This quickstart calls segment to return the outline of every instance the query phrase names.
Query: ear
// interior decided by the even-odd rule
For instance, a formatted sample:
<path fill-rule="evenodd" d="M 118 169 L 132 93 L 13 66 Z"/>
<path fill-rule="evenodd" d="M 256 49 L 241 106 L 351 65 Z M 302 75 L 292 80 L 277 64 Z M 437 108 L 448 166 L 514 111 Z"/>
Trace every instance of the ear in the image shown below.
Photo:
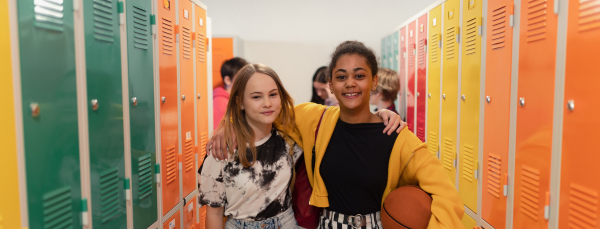
<path fill-rule="evenodd" d="M 372 88 L 370 89 L 375 90 L 378 84 L 378 76 L 376 75 L 374 75 L 372 79 Z"/>
<path fill-rule="evenodd" d="M 332 88 L 332 84 L 330 80 L 328 83 L 329 90 L 331 93 L 332 95 L 334 93 Z"/>
<path fill-rule="evenodd" d="M 224 83 L 229 86 L 230 85 L 232 85 L 232 82 L 231 77 L 227 76 L 226 75 L 223 79 Z"/>

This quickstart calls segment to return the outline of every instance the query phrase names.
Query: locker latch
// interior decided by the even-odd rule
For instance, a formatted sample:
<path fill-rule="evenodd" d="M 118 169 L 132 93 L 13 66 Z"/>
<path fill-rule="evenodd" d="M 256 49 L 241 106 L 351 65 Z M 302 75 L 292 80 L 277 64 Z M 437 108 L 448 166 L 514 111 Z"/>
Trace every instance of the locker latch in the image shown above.
<path fill-rule="evenodd" d="M 117 4 L 117 12 L 119 15 L 119 19 L 120 25 L 124 25 L 125 23 L 125 18 L 123 2 L 122 1 L 118 1 Z"/>
<path fill-rule="evenodd" d="M 131 200 L 131 193 L 130 182 L 130 178 L 125 178 L 124 181 L 124 188 L 125 192 L 126 200 Z"/>
<path fill-rule="evenodd" d="M 549 192 L 546 192 L 546 203 L 544 207 L 544 217 L 547 221 L 549 219 L 550 213 L 550 204 L 549 206 L 550 200 L 550 196 Z"/>
<path fill-rule="evenodd" d="M 82 224 L 86 226 L 89 224 L 88 214 L 87 198 L 83 198 L 81 201 L 82 217 Z"/>
<path fill-rule="evenodd" d="M 156 18 L 154 14 L 151 14 L 150 17 L 150 24 L 152 28 L 152 35 L 155 35 L 156 33 L 157 28 L 156 27 Z"/>
<path fill-rule="evenodd" d="M 154 170 L 156 181 L 158 183 L 162 182 L 161 181 L 160 172 L 160 164 L 157 163 L 156 165 L 155 163 Z"/>
<path fill-rule="evenodd" d="M 478 180 L 478 170 L 479 164 L 477 164 L 477 167 L 474 171 L 474 179 Z"/>
<path fill-rule="evenodd" d="M 503 191 L 504 196 L 507 196 L 508 194 L 508 176 L 505 172 L 505 181 Z"/>

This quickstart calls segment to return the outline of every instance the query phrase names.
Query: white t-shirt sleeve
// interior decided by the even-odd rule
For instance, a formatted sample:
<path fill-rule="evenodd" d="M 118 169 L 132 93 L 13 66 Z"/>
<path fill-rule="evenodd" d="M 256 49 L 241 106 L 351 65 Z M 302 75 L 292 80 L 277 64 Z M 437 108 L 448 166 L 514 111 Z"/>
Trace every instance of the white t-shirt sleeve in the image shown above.
<path fill-rule="evenodd" d="M 211 207 L 221 207 L 225 206 L 226 202 L 226 194 L 223 173 L 223 168 L 225 163 L 222 161 L 217 161 L 214 157 L 210 156 L 205 159 L 201 173 L 200 178 L 200 188 L 199 203 L 202 205 L 207 205 Z"/>

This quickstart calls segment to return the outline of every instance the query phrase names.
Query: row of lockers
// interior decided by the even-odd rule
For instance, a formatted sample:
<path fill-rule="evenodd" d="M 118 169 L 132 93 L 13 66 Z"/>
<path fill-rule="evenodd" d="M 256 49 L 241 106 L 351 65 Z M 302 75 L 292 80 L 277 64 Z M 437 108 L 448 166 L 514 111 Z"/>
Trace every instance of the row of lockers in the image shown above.
<path fill-rule="evenodd" d="M 600 227 L 600 181 L 594 176 L 600 171 L 596 165 L 600 158 L 597 153 L 600 122 L 595 118 L 600 112 L 593 95 L 600 85 L 600 57 L 600 0 L 569 1 L 553 0 L 448 0 L 438 2 L 404 23 L 393 33 L 382 40 L 382 66 L 397 70 L 401 79 L 400 112 L 405 114 L 409 129 L 428 145 L 429 151 L 438 156 L 449 176 L 456 185 L 467 210 L 463 220 L 466 228 L 478 227 L 493 228 L 596 228 Z"/>
<path fill-rule="evenodd" d="M 39 0 L 23 1 L 9 0 L 2 3 L 0 15 L 1 70 L 4 77 L 0 89 L 3 98 L 8 102 L 0 114 L 0 143 L 5 150 L 0 161 L 0 170 L 3 174 L 0 196 L 0 228 L 204 228 L 202 213 L 197 204 L 196 177 L 198 166 L 204 157 L 203 146 L 207 140 L 209 124 L 209 94 L 212 88 L 210 68 L 209 33 L 205 5 L 195 0 Z"/>

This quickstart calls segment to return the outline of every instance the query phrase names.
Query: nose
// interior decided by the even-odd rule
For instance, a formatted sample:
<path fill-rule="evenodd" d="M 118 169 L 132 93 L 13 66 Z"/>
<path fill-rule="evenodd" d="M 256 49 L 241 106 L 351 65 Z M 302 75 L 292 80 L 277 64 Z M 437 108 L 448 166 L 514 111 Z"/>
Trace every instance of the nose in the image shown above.
<path fill-rule="evenodd" d="M 350 78 L 344 81 L 344 86 L 347 88 L 355 87 L 356 85 L 356 81 L 357 80 L 353 79 L 353 77 L 350 77 Z"/>
<path fill-rule="evenodd" d="M 266 97 L 265 96 L 265 100 L 263 102 L 263 106 L 264 108 L 268 108 L 271 107 L 272 104 L 271 99 L 272 98 Z"/>

